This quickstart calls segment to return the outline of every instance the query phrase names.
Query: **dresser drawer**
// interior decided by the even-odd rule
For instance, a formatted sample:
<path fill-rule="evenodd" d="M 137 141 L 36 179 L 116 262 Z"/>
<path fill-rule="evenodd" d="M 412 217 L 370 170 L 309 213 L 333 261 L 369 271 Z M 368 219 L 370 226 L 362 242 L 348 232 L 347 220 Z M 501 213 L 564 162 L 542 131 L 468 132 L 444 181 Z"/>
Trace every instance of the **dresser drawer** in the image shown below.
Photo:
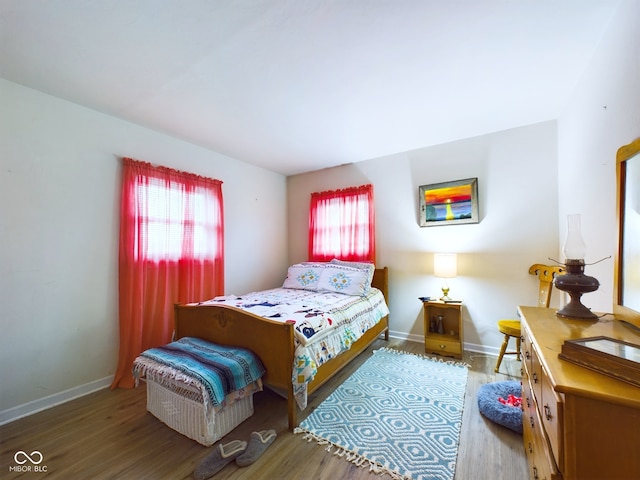
<path fill-rule="evenodd" d="M 540 404 L 542 395 L 541 378 L 542 380 L 542 366 L 539 357 L 538 353 L 534 345 L 532 344 L 530 349 L 531 353 L 531 369 L 529 375 L 532 391 L 533 394 L 537 403 Z"/>
<path fill-rule="evenodd" d="M 535 408 L 523 414 L 523 439 L 530 472 L 530 478 L 533 480 L 562 480 L 562 476 L 559 472 L 552 457 L 542 429 L 542 422 Z"/>
<path fill-rule="evenodd" d="M 538 406 L 543 426 L 548 438 L 554 457 L 557 461 L 558 468 L 562 471 L 564 467 L 562 460 L 565 454 L 562 450 L 563 440 L 563 422 L 564 404 L 561 398 L 554 390 L 549 377 L 543 366 L 542 371 L 541 385 L 542 391 L 542 397 Z"/>
<path fill-rule="evenodd" d="M 531 360 L 532 354 L 531 350 L 532 346 L 531 339 L 528 331 L 523 328 L 521 335 L 521 344 L 522 362 L 522 366 L 523 372 L 530 376 L 531 370 Z"/>
<path fill-rule="evenodd" d="M 536 430 L 534 430 L 535 426 L 535 421 L 532 419 L 530 422 L 530 416 L 531 412 L 527 409 L 523 411 L 523 442 L 529 466 L 531 466 L 533 462 L 534 454 L 537 450 L 535 436 Z"/>
<path fill-rule="evenodd" d="M 450 340 L 442 338 L 427 338 L 425 341 L 425 350 L 428 352 L 438 353 L 442 354 L 445 353 L 454 354 L 460 356 L 462 353 L 462 347 L 460 342 L 456 340 Z"/>
<path fill-rule="evenodd" d="M 523 419 L 523 423 L 530 423 L 530 417 L 535 414 L 536 408 L 536 404 L 534 400 L 530 385 L 525 376 L 522 383 L 522 401 Z"/>

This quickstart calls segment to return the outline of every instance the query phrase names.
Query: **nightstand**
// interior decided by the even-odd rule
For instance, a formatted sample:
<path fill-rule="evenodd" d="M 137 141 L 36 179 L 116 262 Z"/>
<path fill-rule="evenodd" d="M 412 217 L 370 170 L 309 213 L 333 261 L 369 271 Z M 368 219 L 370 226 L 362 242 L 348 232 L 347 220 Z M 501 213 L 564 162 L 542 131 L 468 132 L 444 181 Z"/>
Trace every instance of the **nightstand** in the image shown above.
<path fill-rule="evenodd" d="M 434 353 L 443 356 L 448 356 L 461 359 L 463 351 L 463 334 L 462 311 L 462 303 L 447 303 L 440 301 L 423 301 L 425 348 L 425 353 Z"/>

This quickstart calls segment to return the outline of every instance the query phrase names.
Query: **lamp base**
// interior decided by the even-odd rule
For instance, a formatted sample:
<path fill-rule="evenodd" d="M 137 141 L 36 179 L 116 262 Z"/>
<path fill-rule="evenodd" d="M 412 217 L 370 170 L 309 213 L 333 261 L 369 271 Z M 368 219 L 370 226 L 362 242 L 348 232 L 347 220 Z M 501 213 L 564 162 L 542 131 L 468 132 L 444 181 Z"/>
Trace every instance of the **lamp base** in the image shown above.
<path fill-rule="evenodd" d="M 580 319 L 587 320 L 595 320 L 599 317 L 588 308 L 586 307 L 580 302 L 580 294 L 577 295 L 577 298 L 570 294 L 571 298 L 570 302 L 561 309 L 556 312 L 557 317 Z"/>
<path fill-rule="evenodd" d="M 448 296 L 449 290 L 450 290 L 445 280 L 445 282 L 442 287 L 443 296 L 439 299 L 440 301 L 445 302 L 453 300 Z"/>
<path fill-rule="evenodd" d="M 585 293 L 596 291 L 599 287 L 599 283 L 597 279 L 583 274 L 585 265 L 583 260 L 573 260 L 567 259 L 565 265 L 567 272 L 562 275 L 556 276 L 554 280 L 554 285 L 560 290 L 567 292 L 570 296 L 570 302 L 555 314 L 560 317 L 588 320 L 595 320 L 599 317 L 580 302 L 581 296 Z"/>

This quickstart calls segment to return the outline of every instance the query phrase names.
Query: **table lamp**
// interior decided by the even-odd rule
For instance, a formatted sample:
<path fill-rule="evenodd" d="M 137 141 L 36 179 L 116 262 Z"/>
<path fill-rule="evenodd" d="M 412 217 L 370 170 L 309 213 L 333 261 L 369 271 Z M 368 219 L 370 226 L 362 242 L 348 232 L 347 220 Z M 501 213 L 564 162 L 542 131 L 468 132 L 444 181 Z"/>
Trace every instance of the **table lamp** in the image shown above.
<path fill-rule="evenodd" d="M 449 291 L 449 287 L 447 283 L 447 278 L 455 278 L 457 275 L 457 255 L 450 253 L 439 253 L 434 255 L 434 273 L 435 277 L 443 279 L 442 291 L 444 295 L 439 299 L 442 301 L 453 301 L 448 295 Z"/>

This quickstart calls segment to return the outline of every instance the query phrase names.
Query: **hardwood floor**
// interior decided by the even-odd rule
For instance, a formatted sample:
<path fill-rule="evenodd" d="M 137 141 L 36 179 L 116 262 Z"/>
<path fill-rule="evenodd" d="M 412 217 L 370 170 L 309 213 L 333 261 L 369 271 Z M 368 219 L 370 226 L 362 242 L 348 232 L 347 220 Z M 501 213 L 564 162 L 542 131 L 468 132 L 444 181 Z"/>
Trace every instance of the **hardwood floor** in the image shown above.
<path fill-rule="evenodd" d="M 142 387 L 131 390 L 103 390 L 0 427 L 0 479 L 28 478 L 40 478 L 74 480 L 95 479 L 139 480 L 190 479 L 196 466 L 211 450 L 171 430 L 146 411 L 146 389 Z M 251 432 L 271 428 L 278 432 L 277 439 L 257 462 L 245 468 L 230 464 L 215 476 L 215 480 L 300 479 L 326 480 L 349 479 L 390 479 L 389 475 L 374 474 L 328 452 L 322 447 L 288 431 L 286 401 L 268 390 L 254 395 L 255 414 L 221 440 L 248 439 Z M 521 436 L 486 420 L 478 411 L 476 393 L 480 385 L 489 382 L 520 378 L 520 363 L 512 359 L 504 359 L 501 369 L 508 374 L 494 374 L 495 357 L 465 352 L 464 361 L 471 365 L 467 387 L 456 475 L 456 480 L 522 479 L 529 477 Z M 312 409 L 372 354 L 371 350 L 385 346 L 423 354 L 423 344 L 406 342 L 391 339 L 388 343 L 379 339 L 343 371 L 308 400 Z M 17 472 L 14 456 L 18 451 L 31 452 L 38 451 L 44 456 L 38 471 Z"/>

